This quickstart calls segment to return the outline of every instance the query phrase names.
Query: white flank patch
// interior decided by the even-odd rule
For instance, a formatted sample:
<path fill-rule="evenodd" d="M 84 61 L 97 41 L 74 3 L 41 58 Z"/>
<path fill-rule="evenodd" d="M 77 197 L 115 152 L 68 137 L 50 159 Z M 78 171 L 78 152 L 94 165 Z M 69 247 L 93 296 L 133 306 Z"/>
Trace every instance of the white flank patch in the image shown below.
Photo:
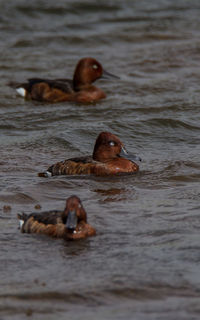
<path fill-rule="evenodd" d="M 20 87 L 21 88 L 17 88 L 16 90 L 20 96 L 21 95 L 23 97 L 27 96 L 26 95 L 26 90 L 24 88 Z"/>
<path fill-rule="evenodd" d="M 45 174 L 47 177 L 51 177 L 52 175 L 52 173 L 48 171 L 46 171 Z"/>
<path fill-rule="evenodd" d="M 21 230 L 22 229 L 24 222 L 24 220 L 19 220 L 19 225 Z"/>

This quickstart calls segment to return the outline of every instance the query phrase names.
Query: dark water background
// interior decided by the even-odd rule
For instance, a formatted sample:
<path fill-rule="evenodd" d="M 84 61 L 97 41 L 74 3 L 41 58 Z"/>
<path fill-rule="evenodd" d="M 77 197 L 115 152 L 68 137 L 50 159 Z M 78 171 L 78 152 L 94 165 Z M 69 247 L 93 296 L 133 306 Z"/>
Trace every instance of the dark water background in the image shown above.
<path fill-rule="evenodd" d="M 125 319 L 144 320 L 199 319 L 200 315 L 200 132 L 200 2 L 193 0 L 136 1 L 132 0 L 88 1 L 73 0 L 43 1 L 8 0 L 0 2 L 0 41 L 1 45 L 0 66 L 1 85 L 0 90 L 0 229 L 0 319 L 78 320 Z M 83 106 L 70 103 L 61 103 L 53 105 L 22 100 L 7 84 L 10 80 L 19 81 L 32 77 L 71 77 L 76 61 L 85 56 L 95 57 L 102 63 L 105 69 L 121 76 L 122 80 L 113 82 L 98 81 L 97 85 L 107 91 L 107 98 L 97 104 Z M 38 178 L 37 173 L 56 161 L 91 153 L 96 136 L 103 130 L 110 131 L 118 135 L 128 150 L 141 156 L 140 173 L 134 176 L 110 178 L 66 177 L 56 177 L 49 179 Z M 16 214 L 23 211 L 29 213 L 33 211 L 36 204 L 40 204 L 43 210 L 64 208 L 65 198 L 75 193 L 81 198 L 88 213 L 89 222 L 97 228 L 97 236 L 84 241 L 69 243 L 40 236 L 21 234 L 18 229 Z M 3 212 L 4 204 L 12 207 L 11 212 Z"/>

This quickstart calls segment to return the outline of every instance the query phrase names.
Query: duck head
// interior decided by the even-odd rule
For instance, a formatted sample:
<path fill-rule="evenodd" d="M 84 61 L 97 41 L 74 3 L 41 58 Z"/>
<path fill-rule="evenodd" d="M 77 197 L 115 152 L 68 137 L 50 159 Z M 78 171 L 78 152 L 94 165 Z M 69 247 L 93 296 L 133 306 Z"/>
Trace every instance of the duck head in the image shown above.
<path fill-rule="evenodd" d="M 66 225 L 67 230 L 72 233 L 75 231 L 78 225 L 81 221 L 87 222 L 87 215 L 85 209 L 84 209 L 80 199 L 76 196 L 70 196 L 66 201 L 66 206 L 63 215 L 63 221 Z"/>
<path fill-rule="evenodd" d="M 127 159 L 131 161 L 141 161 L 141 158 L 130 153 L 128 153 L 123 144 L 118 137 L 113 134 L 109 132 L 101 132 L 97 138 L 96 141 L 94 148 L 93 155 L 93 159 L 96 161 L 105 162 L 118 158 L 123 158 Z"/>
<path fill-rule="evenodd" d="M 77 90 L 83 86 L 85 86 L 89 85 L 95 81 L 100 78 L 107 78 L 105 79 L 112 78 L 118 79 L 120 78 L 104 70 L 102 66 L 96 59 L 89 57 L 87 58 L 82 58 L 78 63 L 75 69 L 73 80 L 73 85 L 75 90 Z"/>

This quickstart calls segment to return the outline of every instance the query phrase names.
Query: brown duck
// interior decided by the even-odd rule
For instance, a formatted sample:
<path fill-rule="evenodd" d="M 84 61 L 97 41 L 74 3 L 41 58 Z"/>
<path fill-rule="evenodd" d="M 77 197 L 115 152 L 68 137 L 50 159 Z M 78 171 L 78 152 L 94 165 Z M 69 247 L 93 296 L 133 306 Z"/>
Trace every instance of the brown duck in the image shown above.
<path fill-rule="evenodd" d="M 81 239 L 92 236 L 96 235 L 96 230 L 92 226 L 87 223 L 87 215 L 85 210 L 82 204 L 80 199 L 76 196 L 70 196 L 66 201 L 66 206 L 64 211 L 54 210 L 46 212 L 38 213 L 33 213 L 28 215 L 23 213 L 24 214 L 18 214 L 18 218 L 20 223 L 20 229 L 22 233 L 31 233 L 44 234 L 56 238 L 60 238 L 72 240 L 76 240 Z"/>
<path fill-rule="evenodd" d="M 97 138 L 94 148 L 92 156 L 87 156 L 83 157 L 73 158 L 59 162 L 51 166 L 44 172 L 37 174 L 41 177 L 47 177 L 57 175 L 88 175 L 93 174 L 98 176 L 113 175 L 124 173 L 131 173 L 139 171 L 139 166 L 133 161 L 136 160 L 141 161 L 141 158 L 127 152 L 124 146 L 117 136 L 109 132 L 101 132 Z"/>
<path fill-rule="evenodd" d="M 119 79 L 119 77 L 113 75 L 104 70 L 101 64 L 94 58 L 89 57 L 87 58 L 82 58 L 78 63 L 75 69 L 73 79 L 55 79 L 53 80 L 40 78 L 36 78 L 28 79 L 28 82 L 17 85 L 15 85 L 17 93 L 25 98 L 40 101 L 51 102 L 53 103 L 65 101 L 69 101 L 83 103 L 88 103 L 97 101 L 106 97 L 106 94 L 99 88 L 91 84 L 100 78 L 114 78 Z"/>

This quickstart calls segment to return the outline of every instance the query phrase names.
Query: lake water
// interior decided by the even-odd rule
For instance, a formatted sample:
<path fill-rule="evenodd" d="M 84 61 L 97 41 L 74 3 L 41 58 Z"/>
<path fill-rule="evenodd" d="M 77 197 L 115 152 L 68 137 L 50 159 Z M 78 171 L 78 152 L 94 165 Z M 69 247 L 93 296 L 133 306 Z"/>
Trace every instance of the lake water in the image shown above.
<path fill-rule="evenodd" d="M 132 0 L 88 1 L 75 0 L 41 1 L 10 0 L 1 2 L 0 31 L 1 52 L 0 61 L 1 86 L 0 91 L 0 139 L 1 143 L 0 174 L 0 319 L 69 320 L 115 320 L 119 319 L 148 320 L 200 319 L 200 144 L 200 2 L 183 0 L 137 1 Z M 70 103 L 48 104 L 23 100 L 6 84 L 11 81 L 23 82 L 26 78 L 37 77 L 54 78 L 71 77 L 77 61 L 84 56 L 91 56 L 100 61 L 106 70 L 120 76 L 120 81 L 99 81 L 95 84 L 107 92 L 107 98 L 93 105 L 78 105 Z M 116 177 L 71 177 L 63 176 L 44 179 L 37 177 L 37 173 L 57 161 L 92 153 L 94 142 L 100 131 L 109 131 L 117 135 L 129 151 L 141 157 L 140 172 L 135 175 Z M 36 212 L 35 206 L 39 204 L 42 210 L 59 209 L 64 208 L 66 198 L 73 194 L 79 195 L 88 214 L 88 220 L 97 230 L 97 236 L 83 241 L 67 242 L 37 235 L 21 234 L 18 229 L 17 212 Z M 2 210 L 4 206 L 11 206 L 11 211 Z"/>

